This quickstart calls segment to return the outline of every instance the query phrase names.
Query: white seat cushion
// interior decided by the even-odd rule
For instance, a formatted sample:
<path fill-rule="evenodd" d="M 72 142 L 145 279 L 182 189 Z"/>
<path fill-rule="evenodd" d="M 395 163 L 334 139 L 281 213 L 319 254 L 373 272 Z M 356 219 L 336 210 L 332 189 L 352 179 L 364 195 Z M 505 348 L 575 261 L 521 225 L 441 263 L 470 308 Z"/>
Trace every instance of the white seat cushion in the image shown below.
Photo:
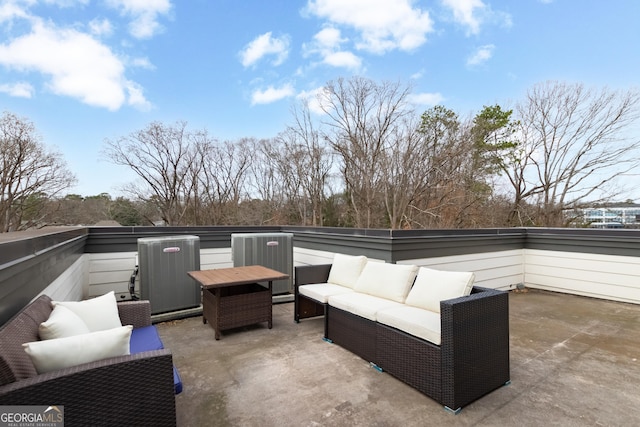
<path fill-rule="evenodd" d="M 122 326 L 118 310 L 114 290 L 108 293 L 98 297 L 81 301 L 52 301 L 54 308 L 59 305 L 66 307 L 72 311 L 84 321 L 90 332 L 94 332 L 111 329 Z"/>
<path fill-rule="evenodd" d="M 414 265 L 395 264 L 376 262 L 368 262 L 365 266 L 354 288 L 356 292 L 364 293 L 402 303 L 404 302 L 415 279 L 418 267 Z"/>
<path fill-rule="evenodd" d="M 440 313 L 440 301 L 456 298 L 469 295 L 473 286 L 475 275 L 471 272 L 457 272 L 436 270 L 424 267 L 420 267 L 414 285 L 406 299 L 405 303 L 408 305 Z"/>
<path fill-rule="evenodd" d="M 72 311 L 64 306 L 60 305 L 56 305 L 52 311 L 47 320 L 39 325 L 39 335 L 41 340 L 53 339 L 89 333 L 90 331 L 82 319 Z"/>
<path fill-rule="evenodd" d="M 67 337 L 27 343 L 23 344 L 25 351 L 31 358 L 38 373 L 44 373 L 112 357 L 130 354 L 130 338 L 133 327 L 130 325 L 112 329 Z"/>
<path fill-rule="evenodd" d="M 327 282 L 343 286 L 353 289 L 364 267 L 367 263 L 367 258 L 364 256 L 352 256 L 336 253 L 334 257 L 327 281 Z"/>
<path fill-rule="evenodd" d="M 396 328 L 416 337 L 429 341 L 437 345 L 441 345 L 441 327 L 440 314 L 435 312 L 415 307 L 405 306 L 389 308 L 378 311 L 377 316 L 377 321 L 382 324 Z"/>
<path fill-rule="evenodd" d="M 391 300 L 357 292 L 353 292 L 334 296 L 330 296 L 328 300 L 329 305 L 376 322 L 376 313 L 380 310 L 395 307 L 402 306 L 402 304 Z"/>
<path fill-rule="evenodd" d="M 318 284 L 313 284 L 301 285 L 298 289 L 300 294 L 319 302 L 325 304 L 327 303 L 330 296 L 354 292 L 353 289 L 343 286 L 331 283 L 320 283 Z"/>

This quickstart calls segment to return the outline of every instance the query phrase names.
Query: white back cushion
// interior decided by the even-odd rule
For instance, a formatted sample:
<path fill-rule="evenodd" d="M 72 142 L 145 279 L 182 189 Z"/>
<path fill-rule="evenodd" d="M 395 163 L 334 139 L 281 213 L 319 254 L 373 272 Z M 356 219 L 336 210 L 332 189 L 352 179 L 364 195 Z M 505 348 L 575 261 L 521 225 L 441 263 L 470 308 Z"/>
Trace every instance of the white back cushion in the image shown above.
<path fill-rule="evenodd" d="M 84 321 L 90 332 L 94 332 L 111 329 L 122 326 L 119 316 L 114 290 L 104 295 L 87 300 L 79 301 L 56 301 L 52 302 L 54 308 L 59 305 L 66 307 L 72 311 Z"/>
<path fill-rule="evenodd" d="M 446 300 L 469 295 L 473 286 L 475 275 L 471 272 L 456 272 L 436 270 L 424 267 L 420 267 L 414 285 L 406 299 L 405 304 L 439 313 L 440 313 L 440 301 Z"/>
<path fill-rule="evenodd" d="M 83 320 L 71 310 L 61 305 L 55 306 L 47 320 L 39 325 L 39 335 L 41 340 L 44 340 L 60 338 L 88 333 L 90 332 Z"/>
<path fill-rule="evenodd" d="M 364 267 L 367 263 L 367 258 L 364 256 L 355 256 L 340 254 L 336 253 L 334 257 L 327 282 L 330 283 L 336 284 L 350 288 L 354 288 L 357 281 Z"/>
<path fill-rule="evenodd" d="M 402 303 L 404 302 L 416 276 L 418 267 L 414 265 L 407 265 L 376 262 L 368 262 L 365 266 L 354 288 L 355 291 L 383 298 Z"/>
<path fill-rule="evenodd" d="M 67 337 L 27 343 L 23 344 L 25 351 L 31 358 L 36 370 L 40 374 L 116 356 L 128 355 L 130 351 L 130 338 L 133 327 L 130 325 L 112 329 Z"/>

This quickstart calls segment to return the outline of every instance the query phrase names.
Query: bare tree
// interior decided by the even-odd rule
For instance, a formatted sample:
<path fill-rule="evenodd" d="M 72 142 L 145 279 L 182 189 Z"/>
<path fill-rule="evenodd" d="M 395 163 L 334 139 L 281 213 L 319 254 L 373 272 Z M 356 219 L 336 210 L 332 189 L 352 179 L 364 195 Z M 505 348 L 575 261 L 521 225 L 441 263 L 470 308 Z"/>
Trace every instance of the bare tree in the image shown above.
<path fill-rule="evenodd" d="M 319 100 L 320 106 L 326 115 L 325 124 L 329 127 L 324 136 L 342 159 L 342 174 L 355 219 L 355 226 L 368 228 L 385 225 L 380 221 L 385 211 L 384 202 L 380 195 L 384 192 L 379 183 L 384 182 L 386 151 L 392 148 L 389 144 L 402 118 L 411 113 L 406 102 L 411 89 L 398 83 L 384 83 L 378 84 L 371 80 L 360 77 L 354 77 L 348 80 L 340 79 L 327 84 Z"/>
<path fill-rule="evenodd" d="M 277 222 L 295 223 L 304 222 L 307 200 L 303 188 L 303 177 L 298 172 L 298 166 L 305 162 L 305 155 L 297 146 L 295 139 L 291 139 L 295 135 L 285 131 L 274 138 L 261 141 L 260 150 L 264 167 L 260 170 L 266 179 L 262 182 L 270 182 L 271 196 L 274 212 L 279 210 Z"/>
<path fill-rule="evenodd" d="M 208 138 L 205 131 L 192 133 L 186 130 L 187 122 L 178 122 L 174 125 L 167 125 L 155 121 L 143 129 L 132 133 L 115 141 L 106 140 L 104 154 L 114 164 L 127 166 L 140 177 L 140 182 L 131 184 L 124 189 L 142 201 L 151 203 L 155 205 L 161 217 L 167 225 L 184 225 L 188 208 L 192 204 L 196 183 L 194 179 L 203 168 L 202 156 L 198 156 L 198 146 L 203 144 Z"/>
<path fill-rule="evenodd" d="M 323 226 L 323 207 L 326 199 L 333 162 L 333 154 L 326 145 L 314 123 L 307 101 L 292 107 L 293 123 L 277 136 L 276 140 L 278 144 L 271 147 L 268 151 L 268 155 L 276 164 L 283 182 L 286 186 L 285 190 L 290 197 L 295 199 L 290 201 L 297 207 L 301 225 Z"/>
<path fill-rule="evenodd" d="M 2 167 L 0 174 L 0 217 L 2 232 L 14 231 L 47 224 L 46 213 L 46 201 L 67 189 L 75 183 L 75 177 L 67 168 L 60 153 L 48 150 L 42 143 L 33 123 L 6 111 L 0 118 L 0 160 Z"/>
<path fill-rule="evenodd" d="M 205 166 L 195 178 L 197 183 L 197 194 L 201 204 L 201 220 L 210 225 L 218 225 L 235 224 L 238 220 L 238 209 L 242 199 L 246 197 L 248 181 L 248 171 L 255 157 L 253 140 L 241 139 L 237 141 L 226 141 L 221 144 L 200 144 L 199 154 Z"/>
<path fill-rule="evenodd" d="M 434 160 L 422 132 L 413 117 L 407 116 L 398 122 L 388 134 L 386 138 L 387 147 L 384 152 L 381 166 L 384 170 L 380 183 L 387 221 L 390 228 L 411 228 L 419 223 L 414 216 L 416 203 L 421 204 L 426 200 L 426 194 L 433 183 L 431 179 L 434 173 Z"/>
<path fill-rule="evenodd" d="M 519 121 L 518 143 L 506 159 L 503 170 L 510 181 L 517 198 L 514 204 L 522 221 L 523 206 L 535 206 L 536 210 L 528 213 L 532 224 L 540 226 L 566 226 L 565 211 L 590 203 L 601 202 L 618 194 L 611 188 L 617 177 L 637 167 L 640 163 L 640 138 L 632 132 L 632 126 L 638 124 L 640 95 L 636 90 L 619 91 L 587 89 L 581 84 L 569 84 L 558 82 L 548 82 L 535 86 L 527 92 L 526 99 L 517 106 Z"/>

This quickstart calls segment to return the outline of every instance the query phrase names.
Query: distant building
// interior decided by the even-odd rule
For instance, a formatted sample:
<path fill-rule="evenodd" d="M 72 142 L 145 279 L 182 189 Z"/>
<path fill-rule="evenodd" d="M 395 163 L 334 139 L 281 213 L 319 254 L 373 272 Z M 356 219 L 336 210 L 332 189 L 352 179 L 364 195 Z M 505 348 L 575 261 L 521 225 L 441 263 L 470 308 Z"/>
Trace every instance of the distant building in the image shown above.
<path fill-rule="evenodd" d="M 640 204 L 630 203 L 623 203 L 587 208 L 578 210 L 578 217 L 575 222 L 580 222 L 584 225 L 593 228 L 640 228 Z"/>

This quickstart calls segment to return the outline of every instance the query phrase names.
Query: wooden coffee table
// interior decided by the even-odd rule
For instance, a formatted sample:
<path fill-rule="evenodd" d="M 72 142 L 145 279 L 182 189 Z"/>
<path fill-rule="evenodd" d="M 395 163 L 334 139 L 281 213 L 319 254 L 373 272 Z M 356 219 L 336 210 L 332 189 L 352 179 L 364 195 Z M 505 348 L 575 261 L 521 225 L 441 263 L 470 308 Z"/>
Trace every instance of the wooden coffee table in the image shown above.
<path fill-rule="evenodd" d="M 208 323 L 215 329 L 215 339 L 219 340 L 221 331 L 262 322 L 268 322 L 268 328 L 272 329 L 272 280 L 288 279 L 289 275 L 258 265 L 208 270 L 191 271 L 187 273 L 201 285 L 202 291 L 203 315 L 203 323 Z M 268 287 L 263 286 L 256 282 L 268 282 Z"/>

